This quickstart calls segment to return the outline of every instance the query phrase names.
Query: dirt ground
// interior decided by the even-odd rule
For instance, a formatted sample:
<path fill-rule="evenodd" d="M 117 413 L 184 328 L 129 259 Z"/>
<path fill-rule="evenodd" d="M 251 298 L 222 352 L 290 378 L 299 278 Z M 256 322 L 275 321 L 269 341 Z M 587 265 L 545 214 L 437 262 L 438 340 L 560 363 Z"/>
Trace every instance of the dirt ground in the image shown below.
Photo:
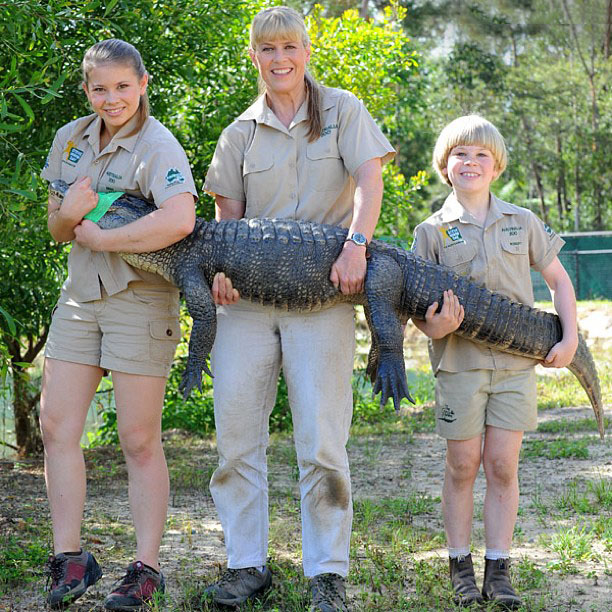
<path fill-rule="evenodd" d="M 169 526 L 164 537 L 161 555 L 170 595 L 179 599 L 187 581 L 196 583 L 211 574 L 225 559 L 222 530 L 211 498 L 202 482 L 207 480 L 216 462 L 214 440 L 188 441 L 180 431 L 166 435 L 172 485 Z M 432 433 L 418 433 L 408 445 L 404 435 L 357 436 L 348 443 L 355 500 L 389 498 L 416 493 L 439 498 L 443 477 L 445 448 L 442 440 Z M 534 508 L 534 500 L 551 500 L 573 480 L 600 479 L 610 484 L 612 476 L 612 455 L 608 441 L 601 443 L 593 438 L 588 460 L 531 458 L 521 463 L 520 472 L 521 497 L 518 530 L 513 551 L 513 558 L 527 558 L 543 569 L 551 559 L 551 553 L 541 542 L 541 534 L 560 529 L 558 524 L 548 525 L 539 518 Z M 124 472 L 121 466 L 105 473 L 105 452 L 115 459 L 116 449 L 99 449 L 88 456 L 90 481 L 86 510 L 87 546 L 105 557 L 105 576 L 72 610 L 102 610 L 101 601 L 130 558 L 130 551 L 117 544 L 122 532 L 131 530 Z M 3 460 L 0 464 L 0 534 L 6 529 L 12 533 L 26 528 L 31 516 L 47 522 L 48 513 L 41 462 L 37 461 L 18 463 Z M 572 611 L 587 610 L 612 611 L 612 583 L 610 575 L 611 556 L 602 546 L 596 550 L 600 558 L 580 563 L 580 574 L 569 575 L 553 574 L 549 586 L 559 604 L 550 609 Z M 287 438 L 274 441 L 270 473 L 271 498 L 278 499 L 296 486 L 290 463 L 281 458 L 290 451 L 291 443 Z M 35 611 L 43 609 L 42 579 L 0 599 L 0 612 Z M 612 305 L 604 311 L 581 311 L 581 327 L 589 340 L 612 344 Z M 481 474 L 476 482 L 474 535 L 475 561 L 478 571 L 482 571 L 483 527 L 480 509 L 484 496 L 484 479 Z M 593 416 L 589 406 L 541 411 L 540 422 L 562 419 L 580 419 Z M 197 470 L 177 467 L 184 441 L 199 458 Z M 439 514 L 416 516 L 414 521 L 437 531 L 443 531 Z M 298 561 L 297 547 L 279 545 L 275 555 Z M 408 333 L 407 342 L 418 355 L 426 349 L 419 335 Z M 423 558 L 445 558 L 446 550 L 441 547 L 419 555 Z M 299 538 L 298 518 L 289 529 L 293 538 Z M 529 433 L 525 440 L 543 439 L 550 434 Z M 354 598 L 358 589 L 349 585 L 349 594 Z M 607 413 L 610 417 L 610 398 L 605 398 Z M 273 516 L 272 523 L 280 529 L 280 521 Z"/>

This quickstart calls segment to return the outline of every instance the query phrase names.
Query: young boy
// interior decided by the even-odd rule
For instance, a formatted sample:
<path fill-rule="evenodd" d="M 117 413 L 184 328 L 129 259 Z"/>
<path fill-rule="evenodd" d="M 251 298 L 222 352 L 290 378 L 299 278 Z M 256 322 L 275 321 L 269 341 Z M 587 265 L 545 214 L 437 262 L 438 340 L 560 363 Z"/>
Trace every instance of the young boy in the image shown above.
<path fill-rule="evenodd" d="M 462 322 L 465 310 L 451 290 L 445 291 L 440 312 L 436 301 L 428 308 L 425 321 L 413 320 L 415 325 L 430 338 L 430 358 L 436 379 L 436 411 L 437 433 L 448 440 L 442 500 L 443 514 L 449 554 L 450 573 L 456 604 L 464 606 L 490 599 L 507 608 L 517 608 L 522 604 L 509 580 L 509 555 L 518 506 L 518 459 L 524 431 L 537 427 L 536 384 L 533 359 L 507 354 L 472 342 L 452 334 Z M 502 201 L 490 192 L 490 185 L 506 168 L 507 156 L 504 140 L 495 126 L 477 115 L 468 115 L 455 120 L 444 128 L 435 145 L 433 163 L 438 174 L 453 190 L 441 209 L 415 228 L 413 251 L 424 258 L 452 267 L 456 272 L 518 302 L 534 305 L 529 267 L 541 272 L 554 297 L 554 306 L 562 322 L 563 340 L 551 348 L 542 365 L 562 368 L 570 363 L 577 346 L 576 302 L 572 283 L 557 255 L 565 242 L 529 210 Z M 486 548 L 484 582 L 481 595 L 476 585 L 470 550 L 470 540 L 473 511 L 473 486 L 482 461 L 486 482 L 484 514 Z"/>

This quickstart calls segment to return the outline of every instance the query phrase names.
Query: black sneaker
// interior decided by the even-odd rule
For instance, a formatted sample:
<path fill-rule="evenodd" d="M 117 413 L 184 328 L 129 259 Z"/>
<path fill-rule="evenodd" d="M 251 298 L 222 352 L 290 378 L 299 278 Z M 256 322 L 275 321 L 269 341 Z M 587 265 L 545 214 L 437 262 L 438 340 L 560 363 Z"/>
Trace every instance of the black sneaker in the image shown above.
<path fill-rule="evenodd" d="M 310 581 L 310 586 L 312 597 L 312 603 L 311 612 L 349 612 L 346 603 L 346 596 L 345 579 L 337 573 L 324 573 L 314 576 Z"/>
<path fill-rule="evenodd" d="M 88 587 L 96 583 L 102 576 L 102 570 L 91 553 L 81 551 L 80 555 L 68 555 L 64 553 L 49 556 L 46 569 L 48 577 L 47 588 L 48 588 L 47 603 L 52 609 L 64 609 L 85 593 Z"/>
<path fill-rule="evenodd" d="M 256 598 L 270 588 L 272 581 L 272 576 L 270 571 L 266 566 L 262 572 L 253 567 L 237 569 L 228 568 L 223 574 L 218 581 L 210 585 L 204 590 L 203 595 L 214 603 L 229 606 L 234 606 L 239 605 L 250 599 Z"/>
<path fill-rule="evenodd" d="M 106 610 L 115 610 L 124 611 L 139 610 L 152 600 L 156 592 L 165 593 L 165 581 L 162 573 L 154 570 L 140 561 L 136 561 L 128 566 L 126 573 L 117 586 L 106 598 L 104 603 Z"/>

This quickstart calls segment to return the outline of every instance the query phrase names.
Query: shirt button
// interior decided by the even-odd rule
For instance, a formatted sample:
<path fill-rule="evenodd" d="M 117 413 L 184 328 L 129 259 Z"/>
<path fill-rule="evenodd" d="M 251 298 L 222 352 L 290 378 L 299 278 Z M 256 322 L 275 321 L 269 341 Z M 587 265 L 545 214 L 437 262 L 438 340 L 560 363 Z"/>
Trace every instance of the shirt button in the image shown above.
<path fill-rule="evenodd" d="M 296 193 L 295 192 L 291 192 L 290 195 L 291 198 L 295 198 L 296 197 Z"/>

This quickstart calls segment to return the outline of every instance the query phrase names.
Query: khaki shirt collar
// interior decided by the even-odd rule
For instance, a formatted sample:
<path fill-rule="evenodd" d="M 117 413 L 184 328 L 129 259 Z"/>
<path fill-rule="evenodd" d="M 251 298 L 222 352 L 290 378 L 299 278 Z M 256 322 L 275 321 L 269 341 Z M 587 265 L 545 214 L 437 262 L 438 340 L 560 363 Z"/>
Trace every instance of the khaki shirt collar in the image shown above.
<path fill-rule="evenodd" d="M 254 120 L 258 123 L 264 124 L 287 132 L 287 130 L 267 104 L 266 94 L 262 94 L 257 98 L 253 104 L 238 117 L 238 121 L 250 121 Z M 337 96 L 333 95 L 333 90 L 321 87 L 321 111 L 328 110 L 337 104 Z M 298 110 L 291 124 L 290 128 L 307 119 L 308 107 L 306 98 Z"/>
<path fill-rule="evenodd" d="M 106 153 L 114 152 L 120 146 L 131 153 L 134 151 L 135 146 L 141 131 L 136 129 L 139 119 L 139 113 L 136 113 L 115 135 L 107 147 Z M 97 114 L 83 134 L 88 140 L 97 156 L 100 152 L 100 133 L 102 124 L 102 120 Z"/>
<path fill-rule="evenodd" d="M 474 224 L 475 220 L 456 198 L 454 193 L 451 193 L 446 199 L 441 210 L 442 223 L 449 223 L 458 220 L 463 223 L 469 223 Z M 504 214 L 514 214 L 516 211 L 511 205 L 498 198 L 491 192 L 489 210 L 485 224 L 485 227 L 493 224 L 502 219 Z"/>

